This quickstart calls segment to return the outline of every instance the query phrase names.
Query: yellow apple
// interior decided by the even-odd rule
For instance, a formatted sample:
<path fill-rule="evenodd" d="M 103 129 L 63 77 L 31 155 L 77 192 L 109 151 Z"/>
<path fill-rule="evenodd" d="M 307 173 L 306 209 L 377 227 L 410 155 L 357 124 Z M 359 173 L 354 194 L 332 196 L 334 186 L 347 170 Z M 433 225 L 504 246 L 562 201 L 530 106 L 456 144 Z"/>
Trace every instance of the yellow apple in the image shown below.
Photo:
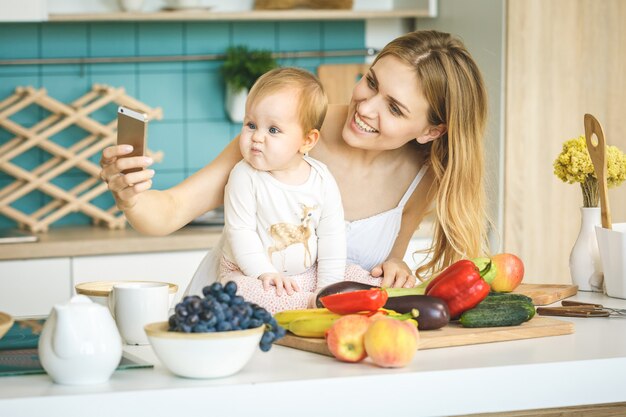
<path fill-rule="evenodd" d="M 365 349 L 371 360 L 377 365 L 383 367 L 401 367 L 409 364 L 418 348 L 419 334 L 415 325 L 409 322 L 384 317 L 375 320 L 371 323 L 363 338 Z"/>

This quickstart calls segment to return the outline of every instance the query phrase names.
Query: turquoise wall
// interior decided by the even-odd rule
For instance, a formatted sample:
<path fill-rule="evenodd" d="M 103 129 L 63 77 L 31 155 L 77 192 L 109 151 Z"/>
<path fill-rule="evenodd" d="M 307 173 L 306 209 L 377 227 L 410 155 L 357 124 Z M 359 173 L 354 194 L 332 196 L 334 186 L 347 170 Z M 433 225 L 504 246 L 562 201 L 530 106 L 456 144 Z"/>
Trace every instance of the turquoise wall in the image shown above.
<path fill-rule="evenodd" d="M 219 70 L 221 61 L 198 62 L 15 66 L 0 66 L 0 102 L 12 94 L 17 86 L 45 87 L 49 95 L 68 104 L 86 93 L 95 82 L 125 88 L 126 92 L 153 107 L 163 107 L 164 119 L 149 124 L 149 148 L 165 152 L 164 160 L 155 166 L 154 189 L 164 189 L 176 184 L 212 160 L 239 131 L 240 125 L 229 122 L 223 108 L 224 86 Z M 279 51 L 365 49 L 364 21 L 308 21 L 303 22 L 264 22 L 84 23 L 0 24 L 0 59 L 107 57 L 170 55 L 190 55 L 222 53 L 232 44 Z M 279 64 L 300 66 L 314 72 L 321 63 L 363 62 L 363 57 L 306 58 L 281 60 Z M 39 191 L 30 193 L 10 205 L 30 215 L 52 199 Z M 24 169 L 31 170 L 51 157 L 37 147 L 10 161 Z M 10 118 L 14 121 L 29 127 L 50 114 L 35 106 L 30 106 Z M 71 170 L 56 178 L 53 183 L 64 189 L 69 189 L 87 177 L 78 170 Z M 63 131 L 51 139 L 67 147 L 87 134 L 77 126 Z M 74 212 L 51 225 L 90 224 L 90 217 Z M 116 106 L 107 106 L 92 116 L 99 121 L 108 122 L 116 116 Z M 101 208 L 111 207 L 113 200 L 108 193 L 93 202 Z M 14 179 L 0 169 L 0 192 Z M 0 227 L 13 227 L 16 222 L 0 213 Z M 13 136 L 0 126 L 0 147 Z M 100 156 L 91 159 L 96 163 Z"/>

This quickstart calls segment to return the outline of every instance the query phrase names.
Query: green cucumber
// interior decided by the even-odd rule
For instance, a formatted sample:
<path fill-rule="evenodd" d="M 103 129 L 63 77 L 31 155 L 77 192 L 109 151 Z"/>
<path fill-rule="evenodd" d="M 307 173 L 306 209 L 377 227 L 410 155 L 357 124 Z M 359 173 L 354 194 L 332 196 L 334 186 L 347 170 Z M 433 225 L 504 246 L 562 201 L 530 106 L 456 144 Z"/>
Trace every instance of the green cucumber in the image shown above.
<path fill-rule="evenodd" d="M 483 302 L 486 301 L 494 301 L 494 302 L 498 301 L 511 300 L 524 301 L 528 302 L 532 304 L 532 298 L 522 294 L 516 293 L 504 293 L 490 292 Z"/>
<path fill-rule="evenodd" d="M 529 319 L 533 318 L 536 312 L 536 311 L 531 298 L 521 294 L 514 294 L 508 293 L 506 294 L 494 295 L 491 293 L 476 307 L 485 307 L 497 305 L 508 305 L 515 304 L 523 306 L 527 310 L 529 315 Z"/>
<path fill-rule="evenodd" d="M 528 320 L 530 315 L 528 309 L 522 305 L 514 303 L 507 303 L 500 305 L 492 305 L 474 308 L 463 313 L 460 318 L 460 324 L 464 327 L 476 328 L 483 327 L 490 327 L 513 326 L 519 325 Z"/>

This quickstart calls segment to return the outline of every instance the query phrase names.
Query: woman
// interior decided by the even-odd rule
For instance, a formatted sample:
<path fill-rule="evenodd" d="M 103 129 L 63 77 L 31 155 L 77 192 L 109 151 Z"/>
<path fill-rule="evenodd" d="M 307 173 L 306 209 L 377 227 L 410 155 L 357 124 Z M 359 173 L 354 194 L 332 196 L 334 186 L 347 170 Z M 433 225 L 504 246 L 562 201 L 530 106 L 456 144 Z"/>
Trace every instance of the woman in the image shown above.
<path fill-rule="evenodd" d="M 487 113 L 486 94 L 481 75 L 475 63 L 461 42 L 448 34 L 434 31 L 417 31 L 402 36 L 390 42 L 379 54 L 368 72 L 356 85 L 349 105 L 329 106 L 318 143 L 311 153 L 312 157 L 326 164 L 338 183 L 344 207 L 348 248 L 348 262 L 360 265 L 376 277 L 383 276 L 382 286 L 408 287 L 416 285 L 416 278 L 435 273 L 458 259 L 479 256 L 486 248 L 486 222 L 483 183 L 483 135 Z M 198 216 L 223 204 L 224 188 L 231 169 L 242 158 L 236 137 L 214 161 L 173 188 L 163 191 L 148 191 L 154 171 L 149 169 L 122 176 L 121 171 L 133 167 L 147 167 L 153 162 L 146 157 L 120 158 L 131 151 L 121 146 L 108 147 L 103 151 L 101 176 L 108 184 L 119 207 L 135 230 L 152 235 L 166 235 L 180 228 Z M 434 203 L 436 217 L 434 235 L 429 260 L 413 274 L 402 259 L 412 235 Z M 193 279 L 192 288 L 201 288 L 209 279 L 202 267 Z"/>

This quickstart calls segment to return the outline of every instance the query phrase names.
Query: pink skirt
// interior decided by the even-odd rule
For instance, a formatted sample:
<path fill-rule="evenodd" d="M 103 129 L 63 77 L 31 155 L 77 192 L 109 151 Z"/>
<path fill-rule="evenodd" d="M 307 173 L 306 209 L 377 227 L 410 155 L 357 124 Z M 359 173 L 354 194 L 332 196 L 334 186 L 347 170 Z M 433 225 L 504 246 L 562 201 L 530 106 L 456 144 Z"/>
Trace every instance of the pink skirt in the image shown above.
<path fill-rule="evenodd" d="M 277 312 L 286 310 L 305 309 L 313 306 L 317 287 L 317 264 L 300 274 L 290 276 L 300 286 L 300 290 L 290 295 L 284 292 L 281 296 L 276 295 L 275 286 L 265 291 L 261 280 L 243 275 L 242 271 L 233 263 L 222 257 L 220 263 L 220 282 L 234 281 L 238 288 L 237 294 L 242 296 L 246 301 L 258 304 L 273 314 Z M 359 282 L 374 286 L 380 286 L 383 277 L 376 278 L 371 276 L 369 272 L 357 265 L 350 264 L 346 266 L 344 280 Z"/>

